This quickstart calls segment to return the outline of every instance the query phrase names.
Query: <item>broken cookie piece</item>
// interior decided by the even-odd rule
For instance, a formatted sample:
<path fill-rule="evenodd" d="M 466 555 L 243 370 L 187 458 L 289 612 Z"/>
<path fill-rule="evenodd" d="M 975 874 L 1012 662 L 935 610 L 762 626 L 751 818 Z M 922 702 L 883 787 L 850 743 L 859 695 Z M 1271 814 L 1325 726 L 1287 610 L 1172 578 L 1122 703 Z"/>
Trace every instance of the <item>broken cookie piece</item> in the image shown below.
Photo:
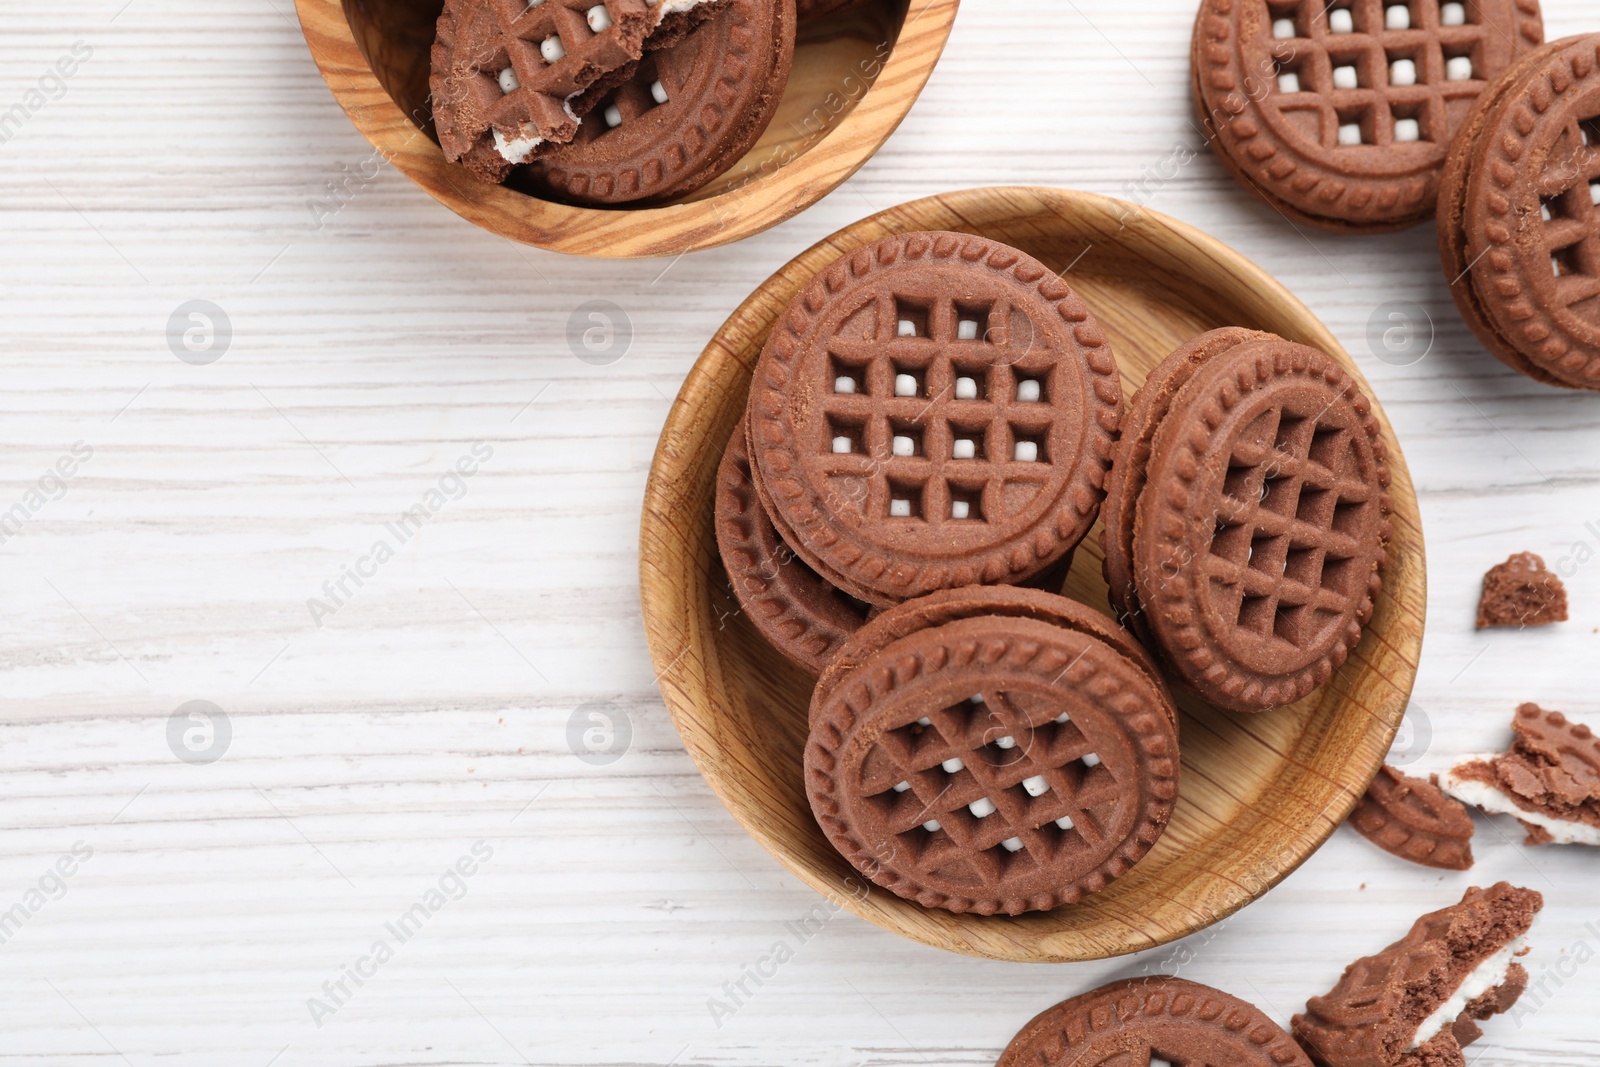
<path fill-rule="evenodd" d="M 1349 818 L 1351 826 L 1375 844 L 1399 858 L 1430 867 L 1451 870 L 1468 870 L 1472 865 L 1471 839 L 1475 828 L 1465 805 L 1445 794 L 1435 782 L 1411 777 L 1385 764 Z"/>
<path fill-rule="evenodd" d="M 646 49 L 676 42 L 712 11 L 713 0 L 479 0 L 445 0 L 430 55 L 430 102 L 440 145 L 449 161 L 462 163 L 474 176 L 488 183 L 502 183 L 515 167 L 573 138 L 586 111 L 632 76 Z"/>
<path fill-rule="evenodd" d="M 1567 592 L 1559 577 L 1547 568 L 1543 559 L 1534 553 L 1524 552 L 1512 556 L 1489 570 L 1484 577 L 1476 624 L 1477 628 L 1539 626 L 1568 620 Z"/>
<path fill-rule="evenodd" d="M 1587 726 L 1569 721 L 1564 715 L 1529 703 L 1519 706 L 1512 725 L 1514 740 L 1510 752 L 1477 757 L 1464 761 L 1440 776 L 1440 786 L 1453 797 L 1492 814 L 1512 814 L 1525 825 L 1528 844 L 1575 844 L 1600 845 L 1600 741 Z"/>
<path fill-rule="evenodd" d="M 1421 917 L 1402 940 L 1349 966 L 1331 993 L 1309 1000 L 1306 1012 L 1292 1019 L 1293 1034 L 1313 1061 L 1322 1067 L 1460 1067 L 1465 1062 L 1461 1050 L 1482 1035 L 1478 1022 L 1509 1010 L 1526 987 L 1528 975 L 1517 959 L 1526 952 L 1524 938 L 1544 901 L 1540 893 L 1501 883 L 1487 889 L 1471 888 L 1459 904 Z"/>

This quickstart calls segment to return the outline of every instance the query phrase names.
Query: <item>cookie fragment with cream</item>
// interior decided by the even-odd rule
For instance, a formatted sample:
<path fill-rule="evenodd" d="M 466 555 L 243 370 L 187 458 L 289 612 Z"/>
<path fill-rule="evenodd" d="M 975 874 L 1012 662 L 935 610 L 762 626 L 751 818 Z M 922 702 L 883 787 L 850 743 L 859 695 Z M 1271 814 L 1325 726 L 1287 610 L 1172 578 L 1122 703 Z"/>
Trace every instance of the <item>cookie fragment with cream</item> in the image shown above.
<path fill-rule="evenodd" d="M 1420 917 L 1406 936 L 1383 951 L 1350 964 L 1333 990 L 1308 1002 L 1306 1011 L 1292 1019 L 1293 1035 L 1318 1067 L 1459 1067 L 1466 1062 L 1461 1050 L 1483 1035 L 1479 1023 L 1509 1010 L 1526 988 L 1528 975 L 1518 959 L 1527 953 L 1525 938 L 1544 901 L 1540 893 L 1503 883 L 1469 890 L 1459 904 Z"/>
<path fill-rule="evenodd" d="M 1512 725 L 1514 739 L 1511 751 L 1470 758 L 1440 775 L 1440 786 L 1452 796 L 1489 814 L 1511 814 L 1527 829 L 1527 844 L 1571 844 L 1600 845 L 1600 742 L 1588 726 L 1570 721 L 1560 712 L 1549 711 L 1527 702 L 1519 707 Z"/>
<path fill-rule="evenodd" d="M 677 39 L 719 0 L 447 0 L 441 12 L 430 57 L 430 96 L 437 137 L 448 160 L 463 164 L 475 177 L 490 183 L 504 182 L 514 166 L 528 162 L 551 147 L 571 140 L 586 109 L 629 76 L 649 45 Z"/>

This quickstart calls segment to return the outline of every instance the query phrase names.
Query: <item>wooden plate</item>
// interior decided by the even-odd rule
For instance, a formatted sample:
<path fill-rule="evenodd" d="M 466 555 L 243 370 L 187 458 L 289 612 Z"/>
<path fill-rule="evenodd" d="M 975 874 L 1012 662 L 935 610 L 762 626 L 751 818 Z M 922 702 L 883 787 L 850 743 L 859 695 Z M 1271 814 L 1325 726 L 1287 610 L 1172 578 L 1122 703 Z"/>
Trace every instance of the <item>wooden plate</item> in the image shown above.
<path fill-rule="evenodd" d="M 1361 382 L 1360 372 L 1325 326 L 1271 277 L 1225 245 L 1172 219 L 1106 197 L 1044 188 L 986 188 L 922 199 L 857 222 L 802 254 L 759 287 L 719 330 L 684 383 L 662 434 L 646 491 L 640 544 L 642 599 L 646 630 L 665 701 L 692 756 L 719 799 L 763 846 L 811 886 L 883 928 L 946 950 L 1010 960 L 1052 962 L 1103 959 L 1161 945 L 1205 928 L 1259 897 L 1307 859 L 1348 815 L 1384 760 L 1403 716 L 1419 660 L 1425 605 L 1424 551 L 1417 504 L 1404 457 L 1380 409 L 1393 478 L 1394 536 L 1384 587 L 1366 637 L 1328 686 L 1297 704 L 1258 716 L 1229 715 L 1194 701 L 1183 703 L 1181 798 L 1169 828 L 1153 852 L 1128 874 L 1078 905 L 1018 917 L 961 915 L 925 909 L 863 882 L 833 850 L 812 818 L 803 785 L 801 762 L 811 681 L 770 649 L 739 613 L 717 556 L 712 520 L 714 475 L 721 451 L 743 409 L 753 365 L 771 325 L 798 289 L 838 255 L 889 234 L 926 229 L 962 230 L 1014 244 L 1055 268 L 1089 302 L 1110 336 L 1130 394 L 1154 365 L 1186 338 L 1226 324 L 1271 331 L 1331 353 Z M 1097 531 L 1081 546 L 1065 592 L 1108 612 Z"/>
<path fill-rule="evenodd" d="M 555 203 L 505 187 L 481 183 L 445 158 L 433 135 L 428 92 L 429 51 L 444 0 L 296 0 L 298 15 L 311 52 L 336 99 L 379 154 L 457 214 L 498 235 L 563 253 L 622 258 L 671 255 L 736 241 L 762 231 L 806 209 L 851 176 L 876 152 L 908 113 L 937 62 L 954 20 L 960 0 L 867 0 L 849 10 L 800 24 L 792 73 L 775 118 L 758 144 L 728 173 L 682 202 L 647 208 L 594 209 Z"/>

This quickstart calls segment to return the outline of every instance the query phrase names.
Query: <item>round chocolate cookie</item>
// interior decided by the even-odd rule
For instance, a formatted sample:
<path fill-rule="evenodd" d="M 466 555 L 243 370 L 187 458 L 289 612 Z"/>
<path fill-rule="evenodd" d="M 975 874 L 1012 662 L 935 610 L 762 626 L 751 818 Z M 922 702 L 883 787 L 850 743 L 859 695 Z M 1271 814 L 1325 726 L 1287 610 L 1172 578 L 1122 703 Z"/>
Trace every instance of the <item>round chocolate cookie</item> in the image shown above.
<path fill-rule="evenodd" d="M 1292 1038 L 1253 1005 L 1218 990 L 1181 979 L 1159 976 L 1118 981 L 1051 1007 L 1026 1024 L 1002 1053 L 996 1067 L 1144 1067 L 1161 1062 L 1176 1067 L 1311 1067 L 1311 1062 Z"/>
<path fill-rule="evenodd" d="M 592 107 L 569 144 L 552 149 L 536 162 L 532 177 L 540 190 L 577 203 L 608 204 L 657 201 L 688 194 L 728 170 L 755 144 L 770 122 L 788 79 L 794 51 L 795 19 L 794 0 L 720 0 L 712 15 L 676 44 L 647 53 L 626 81 Z"/>
<path fill-rule="evenodd" d="M 864 623 L 867 609 L 836 590 L 789 550 L 770 522 L 751 482 L 742 421 L 729 441 L 718 471 L 715 507 L 715 527 L 720 554 L 737 599 L 755 628 L 782 654 L 812 674 L 818 674 L 846 639 Z"/>
<path fill-rule="evenodd" d="M 1090 636 L 1111 646 L 1147 673 L 1164 699 L 1163 708 L 1177 728 L 1177 711 L 1168 698 L 1160 670 L 1145 648 L 1125 630 L 1104 615 L 1066 597 L 1042 590 L 1008 586 L 970 586 L 940 591 L 905 602 L 879 614 L 841 644 L 822 673 L 813 696 L 813 705 L 824 702 L 838 680 L 858 668 L 865 659 L 894 641 L 924 629 L 967 618 L 989 616 L 1029 618 Z"/>
<path fill-rule="evenodd" d="M 841 257 L 799 293 L 774 327 L 753 376 L 748 428 L 756 486 L 784 538 L 823 575 L 858 598 L 883 607 L 936 589 L 974 584 L 1018 583 L 1048 568 L 1081 540 L 1095 519 L 1121 408 L 1120 376 L 1109 345 L 1086 305 L 1048 268 L 1016 249 L 972 235 L 940 232 L 891 236 Z"/>
<path fill-rule="evenodd" d="M 1148 375 L 1129 404 L 1106 484 L 1106 496 L 1102 511 L 1103 574 L 1108 586 L 1109 601 L 1116 618 L 1147 643 L 1153 639 L 1142 616 L 1131 560 L 1136 503 L 1144 488 L 1152 441 L 1175 394 L 1208 359 L 1245 341 L 1270 339 L 1273 335 L 1237 328 L 1224 328 L 1205 333 L 1181 346 Z"/>
<path fill-rule="evenodd" d="M 1379 589 L 1389 530 L 1386 453 L 1369 401 L 1333 359 L 1314 349 L 1271 337 L 1245 340 L 1212 353 L 1167 401 L 1149 450 L 1135 512 L 1131 560 L 1142 618 L 1167 666 L 1199 696 L 1220 707 L 1241 712 L 1264 711 L 1299 699 L 1326 682 L 1359 640 Z M 1187 345 L 1169 359 L 1189 359 L 1196 350 Z"/>
<path fill-rule="evenodd" d="M 1527 58 L 1480 98 L 1452 150 L 1439 195 L 1441 257 L 1454 300 L 1472 330 L 1489 351 L 1515 370 L 1552 385 L 1600 390 L 1600 33 L 1557 41 Z"/>
<path fill-rule="evenodd" d="M 824 833 L 850 864 L 882 887 L 925 906 L 984 914 L 1046 910 L 1099 890 L 1143 858 L 1164 830 L 1176 801 L 1179 771 L 1176 733 L 1163 691 L 1141 666 L 1100 638 L 1032 618 L 979 616 L 927 627 L 887 643 L 813 697 L 804 776 L 813 811 Z"/>
<path fill-rule="evenodd" d="M 1327 229 L 1374 232 L 1404 228 L 1434 216 L 1439 180 L 1453 132 L 1460 127 L 1475 98 L 1521 56 L 1543 42 L 1543 25 L 1537 0 L 1256 0 L 1202 0 L 1191 46 L 1195 100 L 1206 134 L 1218 156 L 1236 176 L 1289 218 Z"/>

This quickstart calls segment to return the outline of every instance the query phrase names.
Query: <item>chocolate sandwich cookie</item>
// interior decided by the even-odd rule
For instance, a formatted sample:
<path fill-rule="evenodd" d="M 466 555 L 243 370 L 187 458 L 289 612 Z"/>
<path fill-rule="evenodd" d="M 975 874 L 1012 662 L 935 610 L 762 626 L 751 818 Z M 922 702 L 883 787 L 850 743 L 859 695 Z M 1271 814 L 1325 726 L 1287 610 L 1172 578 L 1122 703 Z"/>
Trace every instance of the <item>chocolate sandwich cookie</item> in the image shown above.
<path fill-rule="evenodd" d="M 1490 814 L 1512 814 L 1525 826 L 1528 844 L 1571 844 L 1600 845 L 1600 741 L 1587 726 L 1569 721 L 1565 716 L 1530 703 L 1519 706 L 1512 725 L 1514 740 L 1511 751 L 1468 759 L 1440 776 L 1440 784 L 1447 793 Z"/>
<path fill-rule="evenodd" d="M 811 806 L 825 835 L 846 860 L 878 885 L 927 907 L 985 914 L 1047 910 L 1101 889 L 1141 860 L 1166 828 L 1179 789 L 1177 741 L 1164 692 L 1145 669 L 1099 636 L 1032 618 L 984 615 L 927 627 L 886 643 L 850 670 L 830 677 L 813 698 L 804 773 Z"/>
<path fill-rule="evenodd" d="M 1528 975 L 1517 959 L 1527 951 L 1523 940 L 1543 902 L 1542 894 L 1502 883 L 1487 889 L 1470 889 L 1459 904 L 1421 917 L 1405 937 L 1381 952 L 1351 964 L 1331 993 L 1310 999 L 1306 1012 L 1292 1019 L 1292 1032 L 1313 1062 L 1323 1067 L 1460 1067 L 1464 1062 L 1461 1050 L 1483 1034 L 1477 1023 L 1509 1010 L 1526 987 Z"/>
<path fill-rule="evenodd" d="M 812 674 L 819 673 L 849 636 L 861 627 L 866 618 L 866 606 L 851 600 L 819 577 L 783 543 L 762 507 L 751 482 L 742 422 L 729 441 L 718 471 L 715 507 L 715 527 L 720 554 L 736 597 L 753 626 L 782 654 Z"/>
<path fill-rule="evenodd" d="M 658 201 L 688 194 L 725 172 L 747 153 L 770 123 L 786 84 L 794 53 L 795 0 L 723 0 L 709 18 L 675 45 L 649 51 L 625 82 L 600 101 L 583 119 L 570 143 L 553 148 L 535 163 L 532 178 L 543 192 L 578 203 L 609 204 Z"/>
<path fill-rule="evenodd" d="M 1600 389 L 1600 33 L 1557 41 L 1521 62 L 1479 99 L 1453 147 L 1439 195 L 1441 259 L 1456 305 L 1482 344 L 1501 361 L 1540 382 L 1572 388 Z"/>
<path fill-rule="evenodd" d="M 1169 669 L 1199 696 L 1220 707 L 1243 712 L 1263 711 L 1300 699 L 1328 680 L 1358 642 L 1379 591 L 1389 529 L 1387 454 L 1367 399 L 1331 356 L 1271 335 L 1221 330 L 1185 345 L 1154 371 L 1133 404 L 1141 413 L 1121 451 L 1110 482 L 1121 495 L 1106 528 L 1105 547 L 1114 607 L 1147 635 Z"/>
<path fill-rule="evenodd" d="M 837 680 L 858 669 L 862 662 L 894 641 L 920 631 L 962 619 L 989 616 L 1032 619 L 1090 636 L 1106 643 L 1148 674 L 1162 698 L 1162 708 L 1177 728 L 1177 713 L 1169 697 L 1160 671 L 1144 647 L 1125 630 L 1103 614 L 1062 596 L 1041 590 L 1009 586 L 971 586 L 935 592 L 885 610 L 843 641 L 822 673 L 814 694 L 814 705 L 825 702 Z"/>
<path fill-rule="evenodd" d="M 699 9 L 711 0 L 445 0 L 431 54 L 430 91 L 434 122 L 446 159 L 460 163 L 484 182 L 503 182 L 515 165 L 531 161 L 535 153 L 571 139 L 594 96 L 616 84 L 642 56 L 647 40 L 660 29 L 673 36 L 703 14 Z"/>
<path fill-rule="evenodd" d="M 1465 806 L 1444 793 L 1435 782 L 1411 777 L 1385 764 L 1347 821 L 1359 833 L 1394 856 L 1422 865 L 1447 870 L 1468 870 L 1473 864 L 1471 844 L 1475 826 Z"/>
<path fill-rule="evenodd" d="M 1143 619 L 1131 561 L 1136 503 L 1143 490 L 1153 439 L 1175 395 L 1200 367 L 1213 357 L 1250 340 L 1271 340 L 1275 335 L 1238 328 L 1224 328 L 1208 332 L 1185 343 L 1149 373 L 1129 404 L 1115 448 L 1102 513 L 1103 572 L 1112 609 L 1117 619 L 1148 643 L 1152 637 Z"/>
<path fill-rule="evenodd" d="M 1034 1018 L 1012 1039 L 998 1060 L 997 1067 L 1241 1067 L 1310 1067 L 1309 1061 L 1288 1034 L 1253 1005 L 1219 990 L 1178 978 L 1152 977 L 1118 981 L 1051 1007 Z"/>
<path fill-rule="evenodd" d="M 1291 219 L 1331 230 L 1374 232 L 1404 228 L 1434 216 L 1439 178 L 1453 134 L 1484 87 L 1544 40 L 1538 0 L 1286 0 L 1203 0 L 1194 30 L 1192 57 L 1195 102 L 1204 130 L 1219 158 L 1242 182 Z"/>
<path fill-rule="evenodd" d="M 884 607 L 943 587 L 1021 582 L 1049 568 L 1081 540 L 1096 518 L 1122 403 L 1120 376 L 1109 345 L 1085 303 L 1047 267 L 1020 251 L 980 237 L 939 231 L 891 236 L 841 257 L 800 292 L 774 327 L 755 371 L 749 406 L 749 433 L 755 482 L 781 534 L 823 575 L 859 599 Z"/>
<path fill-rule="evenodd" d="M 1568 620 L 1568 606 L 1566 590 L 1560 578 L 1546 567 L 1544 560 L 1535 553 L 1517 553 L 1490 569 L 1484 576 L 1476 623 L 1477 628 L 1541 626 Z"/>

